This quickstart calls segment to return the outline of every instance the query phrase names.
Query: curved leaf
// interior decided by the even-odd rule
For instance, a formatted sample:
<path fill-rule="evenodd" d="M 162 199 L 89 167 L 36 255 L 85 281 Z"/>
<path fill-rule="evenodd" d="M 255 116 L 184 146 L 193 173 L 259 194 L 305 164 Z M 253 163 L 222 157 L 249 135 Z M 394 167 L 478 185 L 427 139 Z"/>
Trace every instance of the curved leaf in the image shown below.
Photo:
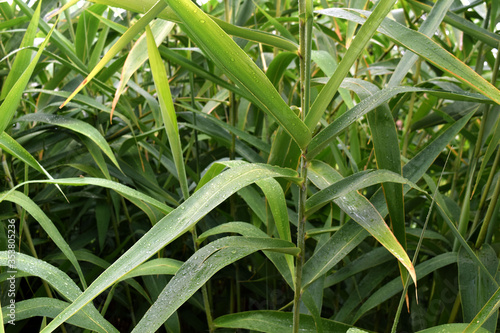
<path fill-rule="evenodd" d="M 389 37 L 396 43 L 405 47 L 417 54 L 447 73 L 455 77 L 467 85 L 471 88 L 488 97 L 500 105 L 500 91 L 472 69 L 450 53 L 441 47 L 430 38 L 419 32 L 410 29 L 390 19 L 384 19 L 378 30 Z M 362 24 L 367 20 L 359 15 L 369 16 L 371 12 L 359 10 L 346 10 L 334 8 L 330 8 L 317 11 L 318 13 L 339 18 L 347 19 Z"/>
<path fill-rule="evenodd" d="M 42 332 L 51 332 L 85 305 L 124 275 L 139 265 L 165 246 L 193 227 L 202 217 L 238 190 L 258 180 L 270 177 L 298 177 L 295 171 L 265 165 L 251 164 L 244 164 L 230 169 L 217 176 L 200 189 L 169 214 L 157 223 L 123 255 L 91 284 L 80 297 L 76 300 L 56 318 L 46 326 Z"/>
<path fill-rule="evenodd" d="M 147 48 L 147 43 L 145 33 L 134 43 L 134 45 L 128 54 L 123 67 L 118 87 L 116 90 L 112 105 L 112 109 L 114 110 L 121 95 L 124 91 L 126 85 L 130 78 L 148 58 L 148 54 L 143 50 Z M 153 33 L 156 45 L 159 45 L 166 37 L 170 32 L 174 26 L 173 22 L 169 22 L 159 19 L 161 20 L 155 20 L 151 25 L 151 29 Z"/>
<path fill-rule="evenodd" d="M 4 193 L 4 195 L 0 196 L 0 202 L 4 200 L 5 196 L 14 190 L 25 184 L 38 183 L 42 183 L 77 186 L 93 185 L 114 190 L 133 202 L 136 205 L 138 201 L 142 201 L 151 205 L 167 215 L 173 209 L 161 202 L 136 190 L 119 183 L 106 179 L 87 177 L 82 178 L 68 178 L 49 180 L 37 180 L 29 181 L 19 184 L 9 191 Z"/>
<path fill-rule="evenodd" d="M 73 301 L 79 297 L 82 293 L 76 284 L 64 272 L 42 260 L 36 259 L 21 253 L 16 253 L 16 267 L 18 271 L 23 271 L 32 275 L 37 276 L 44 280 L 54 288 L 60 294 L 69 301 Z M 96 324 L 102 332 L 119 332 L 110 323 L 105 320 L 92 304 L 87 304 L 81 308 L 79 314 L 84 316 Z M 0 251 L 0 266 L 9 266 L 9 261 L 11 258 L 11 254 L 7 251 Z"/>
<path fill-rule="evenodd" d="M 177 273 L 162 291 L 157 300 L 139 322 L 132 332 L 152 332 L 157 330 L 170 316 L 179 307 L 186 301 L 212 276 L 218 271 L 224 267 L 258 250 L 269 250 L 292 254 L 298 254 L 299 249 L 289 242 L 281 240 L 268 238 L 248 238 L 237 236 L 230 236 L 215 241 L 211 243 L 199 250 L 179 268 Z"/>
<path fill-rule="evenodd" d="M 385 284 L 372 294 L 368 299 L 364 301 L 362 305 L 358 310 L 355 316 L 354 323 L 365 313 L 402 291 L 404 286 L 401 282 L 401 278 L 397 277 L 390 282 Z M 457 253 L 447 253 L 441 254 L 426 261 L 420 264 L 415 267 L 417 275 L 420 279 L 440 268 L 457 262 Z"/>
<path fill-rule="evenodd" d="M 23 92 L 28 83 L 42 53 L 51 37 L 54 30 L 57 25 L 57 22 L 48 33 L 46 37 L 40 46 L 38 51 L 30 63 L 19 77 L 7 94 L 0 107 L 0 133 L 4 131 L 13 117 L 21 100 Z M 35 19 L 39 16 L 41 3 L 40 1 L 37 11 L 34 15 Z"/>
<path fill-rule="evenodd" d="M 342 179 L 322 189 L 306 200 L 306 211 L 314 209 L 330 201 L 346 195 L 350 192 L 376 184 L 384 182 L 391 182 L 395 183 L 406 184 L 420 191 L 425 192 L 412 182 L 405 178 L 391 171 L 385 170 L 366 170 Z"/>
<path fill-rule="evenodd" d="M 415 270 L 406 252 L 401 246 L 379 213 L 371 203 L 363 196 L 356 192 L 352 192 L 344 197 L 337 198 L 334 202 L 375 238 L 403 264 L 409 272 L 413 280 L 416 281 Z M 304 266 L 304 272 L 303 281 L 304 285 L 313 281 L 329 269 L 341 259 L 333 260 L 331 251 L 325 250 L 329 254 L 321 253 L 326 244 L 308 260 Z M 315 185 L 322 189 L 341 179 L 340 174 L 334 169 L 322 162 L 316 161 L 311 161 L 309 169 L 308 176 Z M 360 243 L 364 235 L 359 231 L 351 231 L 357 237 L 339 236 L 347 246 L 351 248 L 356 237 Z M 332 239 L 343 229 L 341 229 L 330 239 Z M 308 264 L 313 267 L 307 269 Z"/>
<path fill-rule="evenodd" d="M 47 234 L 75 268 L 83 286 L 86 287 L 85 277 L 74 253 L 59 231 L 53 223 L 39 207 L 26 195 L 18 191 L 10 191 L 2 199 L 15 203 L 24 209 L 37 221 Z"/>
<path fill-rule="evenodd" d="M 293 313 L 265 310 L 259 311 L 250 311 L 227 315 L 218 318 L 214 320 L 214 326 L 222 328 L 238 328 L 263 332 L 273 333 L 278 332 L 291 332 L 292 319 Z M 323 318 L 321 319 L 324 332 L 333 332 L 338 333 L 347 332 L 351 326 L 346 324 Z M 300 319 L 299 332 L 313 333 L 317 332 L 316 325 L 311 315 L 300 314 Z"/>
<path fill-rule="evenodd" d="M 498 310 L 500 307 L 500 287 L 496 291 L 488 301 L 472 320 L 468 326 L 463 330 L 463 333 L 488 332 L 483 328 L 481 327 L 491 316 L 498 315 Z"/>
<path fill-rule="evenodd" d="M 272 116 L 287 131 L 300 147 L 304 149 L 311 139 L 311 134 L 309 130 L 300 119 L 290 108 L 281 97 L 267 77 L 248 56 L 215 22 L 193 3 L 189 0 L 183 0 L 177 1 L 167 0 L 170 6 L 182 21 L 185 27 L 193 37 L 198 45 L 234 82 L 257 100 L 259 107 Z"/>
<path fill-rule="evenodd" d="M 83 121 L 65 116 L 41 113 L 32 113 L 18 118 L 17 121 L 42 122 L 63 127 L 84 135 L 95 143 L 117 167 L 119 169 L 121 169 L 109 145 L 104 137 L 99 132 L 99 131 L 89 124 Z"/>
<path fill-rule="evenodd" d="M 16 302 L 15 313 L 15 318 L 16 322 L 29 318 L 36 317 L 44 317 L 53 318 L 57 316 L 63 309 L 67 307 L 70 303 L 58 299 L 43 297 L 38 297 L 30 299 Z M 80 312 L 79 311 L 76 315 L 68 320 L 68 324 L 70 324 L 84 329 L 104 333 L 109 332 L 94 322 L 96 321 L 90 317 Z M 2 307 L 4 322 L 5 325 L 10 319 L 9 315 L 10 309 L 6 306 Z"/>

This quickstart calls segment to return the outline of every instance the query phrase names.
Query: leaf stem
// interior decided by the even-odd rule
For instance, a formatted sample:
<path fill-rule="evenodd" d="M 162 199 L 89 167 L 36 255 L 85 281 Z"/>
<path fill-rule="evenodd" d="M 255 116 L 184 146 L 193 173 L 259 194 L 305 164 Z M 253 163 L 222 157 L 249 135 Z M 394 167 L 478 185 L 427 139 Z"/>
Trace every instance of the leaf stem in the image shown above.
<path fill-rule="evenodd" d="M 480 248 L 483 244 L 485 239 L 489 224 L 493 215 L 494 209 L 495 211 L 496 204 L 500 195 L 500 178 L 498 178 L 497 181 L 492 198 L 491 199 L 485 218 L 480 230 L 476 244 L 476 248 Z M 497 166 L 500 159 L 500 150 L 498 148 L 497 153 L 495 160 L 494 166 Z M 483 193 L 484 197 L 486 197 L 488 193 Z M 496 169 L 492 169 L 492 172 Z"/>
<path fill-rule="evenodd" d="M 310 102 L 311 58 L 312 35 L 313 11 L 313 5 L 311 0 L 299 0 L 299 45 L 300 79 L 301 111 L 300 117 L 303 122 L 309 110 Z M 307 161 L 306 156 L 307 146 L 303 151 L 300 164 L 300 176 L 302 179 L 299 192 L 297 246 L 301 250 L 296 260 L 295 281 L 295 287 L 293 315 L 293 333 L 299 332 L 300 316 L 300 302 L 302 294 L 302 270 L 305 260 L 305 225 L 306 221 L 305 206 L 307 198 Z"/>
<path fill-rule="evenodd" d="M 299 332 L 300 310 L 300 302 L 302 294 L 302 270 L 305 260 L 305 226 L 306 222 L 305 205 L 307 197 L 307 162 L 306 157 L 302 154 L 301 160 L 300 173 L 303 180 L 302 184 L 300 185 L 299 196 L 298 215 L 299 219 L 298 222 L 297 247 L 301 250 L 297 257 L 296 263 L 295 280 L 295 289 L 293 315 L 293 333 Z"/>

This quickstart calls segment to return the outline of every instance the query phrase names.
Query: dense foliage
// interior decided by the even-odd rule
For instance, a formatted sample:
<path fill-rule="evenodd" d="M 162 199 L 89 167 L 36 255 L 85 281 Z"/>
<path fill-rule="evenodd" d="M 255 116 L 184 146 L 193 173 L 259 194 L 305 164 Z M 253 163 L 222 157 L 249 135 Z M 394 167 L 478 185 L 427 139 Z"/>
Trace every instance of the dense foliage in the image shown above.
<path fill-rule="evenodd" d="M 125 332 L 223 332 L 246 331 L 279 332 L 498 332 L 500 226 L 500 93 L 498 89 L 500 4 L 497 0 L 399 0 L 282 1 L 212 0 L 202 5 L 186 0 L 155 0 L 18 1 L 0 3 L 0 153 L 2 160 L 0 203 L 0 282 L 3 323 L 0 332 L 68 331 Z"/>

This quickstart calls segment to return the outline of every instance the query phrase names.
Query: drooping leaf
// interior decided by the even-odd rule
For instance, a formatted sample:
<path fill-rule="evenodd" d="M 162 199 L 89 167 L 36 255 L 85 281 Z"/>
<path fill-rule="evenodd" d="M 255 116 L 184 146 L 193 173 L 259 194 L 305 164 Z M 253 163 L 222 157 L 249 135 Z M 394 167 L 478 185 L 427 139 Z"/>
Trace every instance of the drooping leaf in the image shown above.
<path fill-rule="evenodd" d="M 216 327 L 225 328 L 238 328 L 270 333 L 279 332 L 291 332 L 292 319 L 293 313 L 265 310 L 261 310 L 259 311 L 250 311 L 227 315 L 215 319 L 214 323 Z M 323 318 L 322 321 L 324 332 L 339 332 L 337 333 L 347 332 L 351 326 L 338 322 Z M 299 331 L 302 332 L 308 332 L 312 333 L 317 331 L 314 321 L 312 317 L 301 313 Z"/>
<path fill-rule="evenodd" d="M 40 113 L 32 113 L 18 118 L 17 121 L 25 121 L 40 122 L 60 126 L 81 134 L 93 141 L 120 170 L 120 167 L 110 147 L 105 138 L 101 135 L 97 129 L 85 122 L 80 120 L 64 116 Z"/>
<path fill-rule="evenodd" d="M 67 300 L 72 302 L 79 297 L 82 293 L 78 286 L 73 281 L 70 277 L 59 269 L 51 265 L 46 262 L 21 253 L 16 253 L 16 270 L 23 271 L 31 275 L 39 277 L 44 280 L 54 288 L 61 295 Z M 83 315 L 84 316 L 96 324 L 102 332 L 119 332 L 109 322 L 105 320 L 92 304 L 86 304 L 79 311 L 79 317 Z M 8 251 L 0 251 L 0 266 L 9 266 L 10 254 Z"/>
<path fill-rule="evenodd" d="M 15 302 L 15 321 L 22 321 L 22 320 L 34 317 L 42 317 L 55 318 L 63 309 L 67 307 L 70 303 L 54 298 L 40 297 L 37 297 L 26 300 Z M 88 330 L 105 333 L 109 332 L 96 323 L 94 318 L 84 314 L 79 311 L 76 315 L 68 320 L 68 324 L 73 325 Z M 4 324 L 11 325 L 7 323 L 12 319 L 8 315 L 10 314 L 10 310 L 7 305 L 2 307 Z"/>
<path fill-rule="evenodd" d="M 453 76 L 469 86 L 471 88 L 486 96 L 500 105 L 500 91 L 472 69 L 441 47 L 428 37 L 421 33 L 410 29 L 390 19 L 384 19 L 378 30 L 393 40 L 394 42 L 403 46 L 422 57 L 448 74 Z M 363 24 L 366 19 L 360 16 L 362 15 L 370 16 L 370 12 L 357 10 L 347 10 L 335 8 L 328 8 L 317 12 L 322 14 L 350 20 Z"/>
<path fill-rule="evenodd" d="M 209 244 L 198 251 L 180 267 L 177 273 L 162 291 L 157 300 L 149 309 L 139 322 L 132 332 L 151 332 L 157 330 L 163 322 L 167 320 L 174 311 L 188 299 L 212 276 L 218 271 L 224 267 L 258 250 L 269 250 L 292 254 L 296 254 L 300 251 L 292 243 L 282 240 L 267 238 L 248 238 L 237 236 L 230 236 L 215 241 Z"/>
<path fill-rule="evenodd" d="M 334 200 L 335 203 L 375 238 L 399 260 L 406 268 L 415 282 L 416 280 L 414 268 L 406 252 L 401 246 L 392 233 L 382 217 L 369 201 L 359 193 L 353 192 L 349 194 Z M 331 239 L 333 244 L 328 246 L 336 250 L 332 252 L 326 246 L 329 242 L 323 246 L 325 250 L 324 252 L 322 248 L 309 259 L 304 266 L 304 286 L 311 282 L 336 264 L 348 251 L 336 259 L 340 249 L 352 249 L 353 242 L 361 242 L 364 236 L 360 230 L 350 230 L 356 237 L 345 235 L 340 236 L 341 228 Z M 318 161 L 311 161 L 309 169 L 310 176 L 308 176 L 314 184 L 321 189 L 326 187 L 341 179 L 340 174 L 334 169 L 322 162 Z M 343 243 L 333 241 L 334 237 L 338 237 Z M 313 268 L 307 268 L 309 264 Z M 345 243 L 345 245 L 338 245 Z"/>
<path fill-rule="evenodd" d="M 71 263 L 77 272 L 83 286 L 86 287 L 85 277 L 79 264 L 72 250 L 52 221 L 47 216 L 38 206 L 37 204 L 24 194 L 18 191 L 9 191 L 6 195 L 2 196 L 3 199 L 14 203 L 22 207 L 37 221 L 51 239 Z"/>
<path fill-rule="evenodd" d="M 266 76 L 245 53 L 217 24 L 191 1 L 183 0 L 179 1 L 168 1 L 170 6 L 182 21 L 185 27 L 193 37 L 198 45 L 239 87 L 245 90 L 256 99 L 259 107 L 274 118 L 298 144 L 301 148 L 305 148 L 311 137 L 310 131 L 284 101 Z"/>
<path fill-rule="evenodd" d="M 149 258 L 160 249 L 190 229 L 206 214 L 239 189 L 261 179 L 272 177 L 297 177 L 297 172 L 265 165 L 245 164 L 230 169 L 217 176 L 200 189 L 164 218 L 157 223 L 123 255 L 117 260 L 89 286 L 82 295 L 67 308 L 56 318 L 46 326 L 42 332 L 51 332 L 67 319 L 73 315 L 85 305 L 124 275 Z"/>

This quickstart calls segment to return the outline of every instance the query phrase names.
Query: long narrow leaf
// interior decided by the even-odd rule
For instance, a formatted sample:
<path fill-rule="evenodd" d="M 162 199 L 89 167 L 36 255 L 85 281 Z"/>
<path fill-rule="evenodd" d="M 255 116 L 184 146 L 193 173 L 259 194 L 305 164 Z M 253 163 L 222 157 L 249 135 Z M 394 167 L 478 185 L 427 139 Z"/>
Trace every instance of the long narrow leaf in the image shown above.
<path fill-rule="evenodd" d="M 239 236 L 230 236 L 214 241 L 198 251 L 189 259 L 183 264 L 177 273 L 162 291 L 157 300 L 149 309 L 133 330 L 132 332 L 152 332 L 157 330 L 161 325 L 165 321 L 170 317 L 172 313 L 186 301 L 212 276 L 218 271 L 224 267 L 250 254 L 259 250 L 268 250 L 292 254 L 297 254 L 299 250 L 292 243 L 282 240 L 267 238 L 247 238 Z"/>
<path fill-rule="evenodd" d="M 445 72 L 466 84 L 471 88 L 486 96 L 500 105 L 500 91 L 472 69 L 450 53 L 441 47 L 430 38 L 419 32 L 410 29 L 390 19 L 384 19 L 378 30 L 393 40 L 394 42 L 407 48 L 441 69 Z M 369 15 L 370 13 L 366 11 L 352 10 L 347 11 L 342 9 L 331 8 L 318 11 L 318 13 L 331 16 L 338 18 L 342 18 L 361 23 L 365 22 L 365 19 L 359 15 Z"/>
<path fill-rule="evenodd" d="M 57 25 L 57 21 L 53 26 L 40 46 L 38 51 L 33 59 L 32 59 L 30 64 L 29 64 L 8 93 L 0 106 L 0 133 L 4 131 L 13 117 L 21 100 L 23 92 L 25 88 L 28 83 L 42 53 L 51 37 L 52 33 Z"/>
<path fill-rule="evenodd" d="M 40 16 L 40 12 L 42 4 L 42 1 L 40 1 L 35 11 L 21 43 L 19 47 L 21 50 L 17 54 L 11 67 L 9 73 L 5 79 L 1 91 L 0 96 L 0 100 L 3 100 L 12 88 L 15 83 L 29 65 L 31 61 L 31 55 L 32 51 L 26 47 L 32 46 L 35 38 L 36 31 L 38 27 L 38 23 Z"/>
<path fill-rule="evenodd" d="M 310 131 L 284 101 L 266 76 L 248 56 L 217 24 L 192 2 L 187 0 L 168 1 L 170 6 L 180 18 L 198 45 L 237 85 L 255 98 L 260 108 L 275 118 L 278 123 L 288 132 L 301 148 L 305 148 L 311 137 Z"/>
<path fill-rule="evenodd" d="M 337 91 L 343 79 L 347 74 L 354 63 L 378 28 L 381 23 L 395 4 L 397 0 L 390 0 L 386 1 L 379 1 L 370 16 L 365 22 L 361 22 L 362 26 L 358 32 L 356 37 L 350 46 L 336 70 L 319 94 L 312 105 L 310 111 L 305 120 L 306 125 L 312 130 L 321 118 L 326 108 Z"/>
<path fill-rule="evenodd" d="M 34 276 L 37 276 L 44 280 L 54 288 L 60 294 L 69 301 L 73 301 L 79 297 L 82 293 L 78 287 L 69 276 L 57 268 L 45 262 L 45 261 L 34 258 L 21 253 L 16 253 L 16 268 L 20 271 L 22 271 Z M 101 328 L 101 332 L 119 332 L 113 326 L 102 317 L 92 304 L 88 304 L 80 309 L 80 314 L 88 318 Z M 8 266 L 11 254 L 7 251 L 0 251 L 0 266 Z"/>
<path fill-rule="evenodd" d="M 42 122 L 66 128 L 81 134 L 93 141 L 120 170 L 120 167 L 109 145 L 106 140 L 99 132 L 99 131 L 92 126 L 80 120 L 68 117 L 41 113 L 33 113 L 21 117 L 16 120 L 21 121 L 25 121 Z"/>
<path fill-rule="evenodd" d="M 264 310 L 258 311 L 251 311 L 225 315 L 214 320 L 215 327 L 224 328 L 237 328 L 269 333 L 282 332 L 291 332 L 292 318 L 292 313 Z M 351 326 L 346 324 L 322 318 L 322 323 L 324 332 L 330 332 L 341 333 L 348 332 Z M 306 333 L 313 333 L 317 332 L 316 326 L 312 317 L 301 313 L 299 331 Z"/>
<path fill-rule="evenodd" d="M 162 61 L 153 35 L 149 26 L 146 26 L 147 45 L 152 74 L 158 95 L 163 121 L 168 138 L 182 192 L 185 200 L 189 197 L 189 193 L 187 179 L 185 170 L 182 150 L 177 123 L 177 118 L 174 107 L 170 90 L 169 82 L 167 77 L 165 68 Z"/>
<path fill-rule="evenodd" d="M 86 86 L 88 82 L 92 80 L 109 61 L 121 50 L 140 32 L 167 6 L 164 1 L 160 0 L 144 15 L 131 27 L 120 38 L 109 50 L 84 80 L 73 92 L 60 107 L 64 107 L 81 89 Z"/>
<path fill-rule="evenodd" d="M 71 263 L 77 272 L 83 286 L 87 286 L 83 272 L 72 250 L 51 220 L 46 215 L 31 199 L 24 194 L 18 191 L 10 191 L 4 198 L 4 200 L 12 202 L 18 205 L 27 211 L 40 225 L 51 239 Z"/>
<path fill-rule="evenodd" d="M 481 327 L 490 317 L 496 313 L 498 313 L 498 309 L 500 308 L 500 288 L 498 288 L 488 301 L 472 320 L 468 326 L 464 329 L 463 333 L 471 333 L 487 331 Z"/>
<path fill-rule="evenodd" d="M 416 281 L 415 271 L 411 261 L 405 251 L 398 242 L 377 210 L 369 202 L 365 197 L 355 192 L 354 192 L 333 201 L 350 216 L 361 226 L 371 234 L 386 248 L 406 267 L 414 281 Z M 332 255 L 319 254 L 321 249 L 309 259 L 304 266 L 304 285 L 311 282 L 328 269 L 332 267 L 337 262 L 329 259 Z M 312 161 L 310 166 L 311 180 L 317 186 L 322 189 L 341 179 L 340 174 L 335 170 L 326 164 L 318 161 Z M 352 242 L 344 240 L 348 246 Z M 332 238 L 335 238 L 340 229 Z M 313 268 L 307 268 L 309 264 Z M 319 264 L 318 261 L 323 263 Z"/>
<path fill-rule="evenodd" d="M 197 221 L 231 195 L 241 188 L 261 179 L 272 177 L 298 177 L 295 171 L 262 165 L 246 164 L 229 169 L 212 180 L 196 192 L 177 208 L 156 224 L 122 256 L 93 282 L 77 300 L 44 328 L 43 332 L 51 332 L 107 288 L 131 270 L 146 260 L 159 250 L 193 227 Z"/>

